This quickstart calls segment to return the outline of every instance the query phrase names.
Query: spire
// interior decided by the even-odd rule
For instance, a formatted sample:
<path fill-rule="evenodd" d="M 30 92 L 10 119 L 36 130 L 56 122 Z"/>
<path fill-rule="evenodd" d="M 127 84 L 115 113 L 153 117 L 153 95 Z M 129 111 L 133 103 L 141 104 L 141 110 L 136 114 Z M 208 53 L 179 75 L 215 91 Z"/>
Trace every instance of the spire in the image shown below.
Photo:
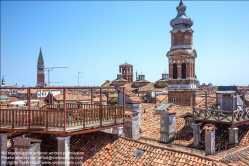
<path fill-rule="evenodd" d="M 2 81 L 2 85 L 5 85 L 4 75 L 3 74 Z"/>
<path fill-rule="evenodd" d="M 38 60 L 43 61 L 43 57 L 41 48 L 40 46 L 40 50 Z"/>
<path fill-rule="evenodd" d="M 183 4 L 182 0 L 180 0 L 179 6 L 182 5 L 183 5 Z"/>

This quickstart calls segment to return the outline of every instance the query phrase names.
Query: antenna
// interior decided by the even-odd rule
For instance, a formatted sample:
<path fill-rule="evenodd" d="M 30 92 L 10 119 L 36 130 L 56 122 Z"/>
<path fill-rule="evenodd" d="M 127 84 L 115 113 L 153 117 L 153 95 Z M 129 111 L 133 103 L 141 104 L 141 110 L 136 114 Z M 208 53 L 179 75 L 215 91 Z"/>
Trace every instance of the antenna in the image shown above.
<path fill-rule="evenodd" d="M 52 71 L 54 70 L 52 69 L 59 68 L 69 68 L 67 67 L 50 67 L 48 68 L 44 68 L 46 72 L 47 70 L 48 72 L 48 86 L 50 86 L 50 77 L 49 72 Z"/>
<path fill-rule="evenodd" d="M 79 74 L 84 72 L 78 72 L 78 76 L 78 77 L 75 78 L 78 78 L 78 87 L 79 85 L 79 78 L 82 78 L 80 77 L 79 76 Z"/>

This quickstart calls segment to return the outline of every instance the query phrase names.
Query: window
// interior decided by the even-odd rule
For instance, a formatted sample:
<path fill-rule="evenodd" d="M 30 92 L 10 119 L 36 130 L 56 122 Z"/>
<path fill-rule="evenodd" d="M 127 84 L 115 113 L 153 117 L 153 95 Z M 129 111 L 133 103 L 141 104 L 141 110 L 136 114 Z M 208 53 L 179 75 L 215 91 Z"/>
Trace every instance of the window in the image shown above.
<path fill-rule="evenodd" d="M 184 63 L 183 62 L 181 66 L 182 74 L 182 79 L 186 79 L 186 64 Z"/>
<path fill-rule="evenodd" d="M 177 79 L 177 64 L 173 64 L 173 79 Z"/>
<path fill-rule="evenodd" d="M 173 103 L 176 103 L 176 98 L 173 98 Z"/>

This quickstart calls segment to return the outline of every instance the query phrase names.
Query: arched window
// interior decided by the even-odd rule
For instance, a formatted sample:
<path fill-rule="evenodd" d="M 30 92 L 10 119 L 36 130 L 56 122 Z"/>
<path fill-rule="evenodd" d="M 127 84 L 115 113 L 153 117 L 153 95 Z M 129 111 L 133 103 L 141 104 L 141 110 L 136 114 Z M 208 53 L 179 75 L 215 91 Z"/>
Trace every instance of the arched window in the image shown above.
<path fill-rule="evenodd" d="M 177 64 L 173 64 L 173 79 L 177 79 Z"/>
<path fill-rule="evenodd" d="M 182 79 L 186 79 L 186 64 L 184 63 L 183 62 L 181 66 L 182 74 Z"/>

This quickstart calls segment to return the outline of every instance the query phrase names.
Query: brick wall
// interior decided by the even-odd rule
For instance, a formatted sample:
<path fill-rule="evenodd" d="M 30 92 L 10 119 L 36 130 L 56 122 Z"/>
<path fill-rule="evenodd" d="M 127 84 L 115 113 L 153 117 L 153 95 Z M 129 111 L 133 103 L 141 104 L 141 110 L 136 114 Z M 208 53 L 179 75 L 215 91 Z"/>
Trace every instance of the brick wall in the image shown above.
<path fill-rule="evenodd" d="M 192 96 L 195 91 L 169 91 L 168 94 L 168 101 L 169 103 L 173 103 L 173 99 L 175 98 L 176 100 L 175 104 L 185 106 L 192 106 L 193 101 L 191 100 L 193 100 L 193 96 Z"/>

